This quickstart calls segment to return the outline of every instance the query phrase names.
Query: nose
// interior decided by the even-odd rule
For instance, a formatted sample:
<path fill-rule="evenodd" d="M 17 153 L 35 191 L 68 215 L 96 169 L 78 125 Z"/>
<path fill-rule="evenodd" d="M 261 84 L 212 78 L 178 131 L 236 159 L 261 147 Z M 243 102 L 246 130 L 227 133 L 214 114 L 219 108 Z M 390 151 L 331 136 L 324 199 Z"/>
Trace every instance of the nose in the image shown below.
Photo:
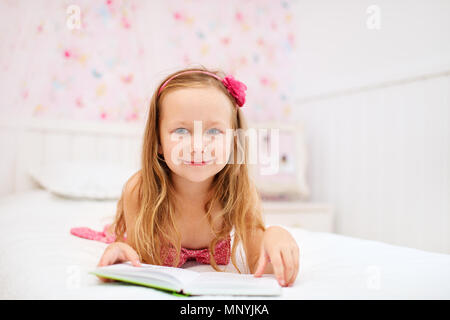
<path fill-rule="evenodd" d="M 196 139 L 195 136 L 194 136 L 191 147 L 191 161 L 197 162 L 201 162 L 203 159 L 203 155 L 204 151 L 203 148 L 205 145 L 201 136 L 200 139 Z"/>
<path fill-rule="evenodd" d="M 212 139 L 205 134 L 201 139 L 199 139 L 200 143 L 197 143 L 192 140 L 194 140 L 191 136 L 191 148 L 190 153 L 191 157 L 191 161 L 198 162 L 209 160 L 213 157 L 214 157 L 216 152 L 215 151 L 216 145 L 215 147 L 214 139 Z"/>

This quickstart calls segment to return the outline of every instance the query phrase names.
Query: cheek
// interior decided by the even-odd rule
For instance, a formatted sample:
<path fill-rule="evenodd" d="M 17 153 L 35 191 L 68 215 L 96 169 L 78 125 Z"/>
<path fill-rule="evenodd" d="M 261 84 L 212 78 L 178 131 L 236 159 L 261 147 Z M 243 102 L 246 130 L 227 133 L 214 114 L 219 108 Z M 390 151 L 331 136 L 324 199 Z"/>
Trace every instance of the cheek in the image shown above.
<path fill-rule="evenodd" d="M 221 164 L 225 164 L 228 160 L 232 150 L 233 146 L 233 141 L 227 141 L 227 138 L 224 136 L 217 136 L 219 137 L 214 137 L 208 144 L 207 148 L 205 150 L 210 157 L 215 158 L 217 163 Z"/>
<path fill-rule="evenodd" d="M 174 142 L 171 141 L 169 136 L 165 134 L 163 135 L 161 135 L 161 143 L 160 150 L 164 156 L 165 159 L 167 160 L 170 155 L 170 153 L 173 148 L 173 146 Z"/>
<path fill-rule="evenodd" d="M 162 148 L 163 150 L 164 156 L 167 161 L 171 163 L 178 163 L 178 159 L 190 158 L 190 139 L 188 136 L 184 137 L 174 137 L 172 140 L 170 136 L 164 139 Z"/>

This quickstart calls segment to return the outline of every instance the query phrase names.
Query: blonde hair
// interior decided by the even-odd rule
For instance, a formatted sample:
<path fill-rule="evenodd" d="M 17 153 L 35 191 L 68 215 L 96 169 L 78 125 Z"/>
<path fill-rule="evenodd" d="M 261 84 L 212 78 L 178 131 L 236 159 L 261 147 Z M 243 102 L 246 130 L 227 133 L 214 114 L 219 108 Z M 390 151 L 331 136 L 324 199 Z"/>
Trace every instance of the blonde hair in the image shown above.
<path fill-rule="evenodd" d="M 223 78 L 224 74 L 220 71 L 211 71 L 202 67 L 184 69 L 167 76 L 159 85 L 152 96 L 143 139 L 141 162 L 142 167 L 137 184 L 139 191 L 139 210 L 136 221 L 133 243 L 141 261 L 152 264 L 162 265 L 165 258 L 163 254 L 165 246 L 172 245 L 178 251 L 173 266 L 178 265 L 181 251 L 181 235 L 175 224 L 174 188 L 170 179 L 170 170 L 164 160 L 158 157 L 158 145 L 160 141 L 160 103 L 165 95 L 178 88 L 197 86 L 214 86 L 226 94 L 234 106 L 232 114 L 232 129 L 247 129 L 247 127 L 242 111 L 237 107 L 234 99 L 221 82 L 209 75 L 201 73 L 188 73 L 177 76 L 168 82 L 158 97 L 158 91 L 165 81 L 176 74 L 192 70 L 206 71 L 211 72 Z M 214 250 L 217 242 L 227 237 L 234 227 L 234 240 L 231 252 L 231 260 L 236 269 L 240 272 L 236 262 L 236 253 L 238 245 L 242 241 L 249 266 L 249 257 L 247 247 L 252 238 L 252 233 L 258 229 L 265 230 L 260 208 L 260 199 L 252 180 L 249 175 L 249 170 L 247 165 L 248 149 L 245 141 L 240 141 L 240 145 L 244 148 L 244 163 L 227 163 L 223 169 L 215 175 L 211 188 L 211 196 L 205 205 L 206 216 L 215 236 L 209 247 L 211 265 L 216 271 L 220 271 L 214 258 Z M 118 241 L 123 240 L 126 230 L 124 215 L 122 196 L 118 203 L 116 216 L 113 224 L 115 233 Z M 217 202 L 223 208 L 215 218 L 224 220 L 220 230 L 215 230 L 211 212 Z M 233 147 L 232 156 L 237 154 L 239 136 L 233 138 Z"/>

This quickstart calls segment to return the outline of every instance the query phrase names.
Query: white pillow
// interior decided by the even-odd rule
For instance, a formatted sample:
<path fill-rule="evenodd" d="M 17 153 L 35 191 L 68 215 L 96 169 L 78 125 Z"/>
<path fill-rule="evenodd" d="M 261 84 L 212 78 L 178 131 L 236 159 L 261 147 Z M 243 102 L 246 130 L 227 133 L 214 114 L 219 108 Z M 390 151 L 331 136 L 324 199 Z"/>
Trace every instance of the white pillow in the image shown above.
<path fill-rule="evenodd" d="M 104 200 L 119 199 L 126 181 L 138 170 L 131 168 L 116 164 L 102 162 L 70 161 L 61 161 L 46 164 L 42 166 L 29 169 L 29 174 L 43 187 L 47 190 L 59 196 L 80 199 L 87 199 Z"/>

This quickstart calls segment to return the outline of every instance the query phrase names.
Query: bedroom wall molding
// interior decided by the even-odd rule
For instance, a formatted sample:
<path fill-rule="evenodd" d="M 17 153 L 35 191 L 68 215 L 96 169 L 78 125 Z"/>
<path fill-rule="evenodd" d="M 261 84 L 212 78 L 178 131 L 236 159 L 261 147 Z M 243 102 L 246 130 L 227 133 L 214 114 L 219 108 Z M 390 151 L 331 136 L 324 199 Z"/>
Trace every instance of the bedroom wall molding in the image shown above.
<path fill-rule="evenodd" d="M 0 128 L 18 130 L 28 130 L 49 131 L 65 133 L 93 134 L 106 135 L 114 135 L 137 136 L 143 133 L 145 124 L 114 122 L 83 121 L 65 119 L 33 118 L 20 120 L 20 119 L 7 120 L 4 118 L 0 118 Z"/>
<path fill-rule="evenodd" d="M 295 102 L 299 105 L 303 105 L 319 101 L 337 98 L 344 96 L 352 95 L 375 90 L 385 89 L 389 88 L 432 79 L 450 76 L 450 68 L 448 70 L 433 72 L 419 74 L 405 77 L 401 78 L 397 78 L 394 80 L 380 82 L 376 82 L 369 84 L 361 86 L 351 87 L 344 89 L 331 91 L 298 98 Z"/>

